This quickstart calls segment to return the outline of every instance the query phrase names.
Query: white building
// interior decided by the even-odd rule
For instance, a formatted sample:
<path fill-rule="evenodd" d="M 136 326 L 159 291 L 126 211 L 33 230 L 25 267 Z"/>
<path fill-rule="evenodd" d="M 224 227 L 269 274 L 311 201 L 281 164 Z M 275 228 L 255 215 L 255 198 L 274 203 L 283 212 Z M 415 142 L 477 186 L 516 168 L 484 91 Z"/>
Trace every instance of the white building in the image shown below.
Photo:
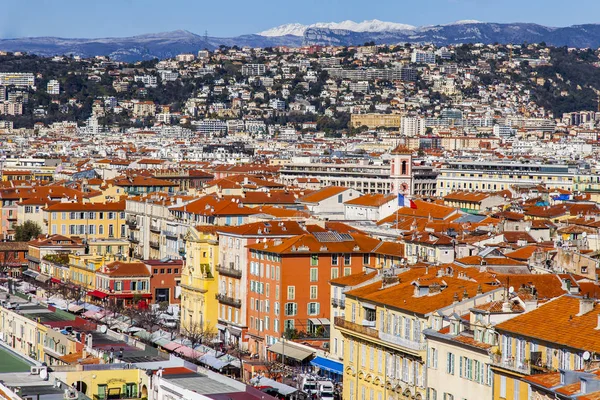
<path fill-rule="evenodd" d="M 375 194 L 368 194 L 348 201 L 344 203 L 344 210 L 345 220 L 354 221 L 378 221 L 394 213 L 398 207 L 397 197 L 395 195 Z"/>
<path fill-rule="evenodd" d="M 412 63 L 423 64 L 435 64 L 436 60 L 436 56 L 433 52 L 414 49 L 411 55 L 411 61 Z"/>
<path fill-rule="evenodd" d="M 163 82 L 174 81 L 179 77 L 179 74 L 170 70 L 162 70 L 158 71 L 160 77 Z"/>
<path fill-rule="evenodd" d="M 0 74 L 0 86 L 12 86 L 24 88 L 29 87 L 33 87 L 35 84 L 34 74 L 30 73 L 4 72 Z"/>
<path fill-rule="evenodd" d="M 401 124 L 400 126 L 401 134 L 408 137 L 420 136 L 425 134 L 426 130 L 425 119 L 420 117 L 407 117 L 403 116 L 401 119 Z"/>
<path fill-rule="evenodd" d="M 157 85 L 157 78 L 156 76 L 148 75 L 135 75 L 134 78 L 135 82 L 141 82 L 147 87 L 156 87 Z"/>
<path fill-rule="evenodd" d="M 266 73 L 266 66 L 263 64 L 246 64 L 242 66 L 242 75 L 247 76 L 260 76 Z"/>
<path fill-rule="evenodd" d="M 60 83 L 56 80 L 50 80 L 47 85 L 47 93 L 52 95 L 56 95 L 60 94 Z"/>

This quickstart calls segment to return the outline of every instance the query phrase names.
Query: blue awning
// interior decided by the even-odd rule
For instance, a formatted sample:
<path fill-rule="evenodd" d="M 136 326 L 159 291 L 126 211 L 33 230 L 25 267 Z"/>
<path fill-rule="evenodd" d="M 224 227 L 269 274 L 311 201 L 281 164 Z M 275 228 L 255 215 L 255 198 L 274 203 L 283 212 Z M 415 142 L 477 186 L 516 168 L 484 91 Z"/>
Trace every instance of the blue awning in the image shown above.
<path fill-rule="evenodd" d="M 343 374 L 343 363 L 323 357 L 318 356 L 310 361 L 311 365 L 316 366 L 323 370 L 338 374 Z"/>

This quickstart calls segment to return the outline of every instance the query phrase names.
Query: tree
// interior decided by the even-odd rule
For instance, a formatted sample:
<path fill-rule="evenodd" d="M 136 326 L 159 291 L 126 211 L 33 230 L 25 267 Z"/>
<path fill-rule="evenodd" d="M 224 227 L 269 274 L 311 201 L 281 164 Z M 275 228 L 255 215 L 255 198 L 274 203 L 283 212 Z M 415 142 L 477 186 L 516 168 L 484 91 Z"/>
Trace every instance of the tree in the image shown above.
<path fill-rule="evenodd" d="M 182 328 L 181 332 L 183 337 L 190 341 L 190 348 L 194 349 L 198 346 L 202 344 L 210 344 L 217 335 L 216 331 L 210 326 L 205 326 L 201 324 L 196 322 L 192 322 L 192 323 Z"/>
<path fill-rule="evenodd" d="M 15 241 L 21 241 L 25 242 L 33 239 L 42 234 L 42 230 L 40 226 L 36 223 L 32 221 L 25 221 L 24 223 L 15 227 L 15 238 L 14 236 Z"/>

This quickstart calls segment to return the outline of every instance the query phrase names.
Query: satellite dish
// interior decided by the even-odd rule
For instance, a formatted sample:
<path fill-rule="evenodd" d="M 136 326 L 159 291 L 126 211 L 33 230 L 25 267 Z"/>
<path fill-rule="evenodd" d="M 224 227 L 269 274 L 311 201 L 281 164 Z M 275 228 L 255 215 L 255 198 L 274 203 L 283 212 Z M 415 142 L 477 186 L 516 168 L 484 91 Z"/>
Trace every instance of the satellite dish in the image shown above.
<path fill-rule="evenodd" d="M 582 356 L 583 360 L 586 361 L 590 360 L 591 356 L 591 355 L 589 351 L 585 351 Z"/>
<path fill-rule="evenodd" d="M 105 325 L 101 325 L 100 328 L 100 332 L 104 334 L 107 332 L 107 326 Z"/>
<path fill-rule="evenodd" d="M 47 368 L 41 368 L 40 371 L 40 378 L 45 381 L 48 380 L 48 373 Z"/>
<path fill-rule="evenodd" d="M 583 238 L 587 237 L 587 232 L 583 232 L 582 235 Z"/>
<path fill-rule="evenodd" d="M 513 294 L 514 292 L 514 287 L 512 286 L 510 286 L 508 290 L 510 294 Z"/>

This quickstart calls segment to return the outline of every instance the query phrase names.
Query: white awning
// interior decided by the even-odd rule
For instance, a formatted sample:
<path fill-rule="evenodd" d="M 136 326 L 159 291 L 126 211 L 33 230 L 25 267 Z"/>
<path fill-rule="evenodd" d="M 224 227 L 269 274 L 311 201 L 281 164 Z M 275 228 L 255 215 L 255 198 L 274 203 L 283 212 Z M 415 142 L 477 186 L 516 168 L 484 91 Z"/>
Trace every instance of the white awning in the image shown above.
<path fill-rule="evenodd" d="M 297 347 L 288 342 L 277 342 L 269 347 L 267 350 L 274 353 L 297 360 L 302 361 L 312 356 L 314 352 Z"/>
<path fill-rule="evenodd" d="M 330 325 L 330 320 L 326 318 L 309 318 L 308 320 L 314 325 L 319 326 Z"/>

